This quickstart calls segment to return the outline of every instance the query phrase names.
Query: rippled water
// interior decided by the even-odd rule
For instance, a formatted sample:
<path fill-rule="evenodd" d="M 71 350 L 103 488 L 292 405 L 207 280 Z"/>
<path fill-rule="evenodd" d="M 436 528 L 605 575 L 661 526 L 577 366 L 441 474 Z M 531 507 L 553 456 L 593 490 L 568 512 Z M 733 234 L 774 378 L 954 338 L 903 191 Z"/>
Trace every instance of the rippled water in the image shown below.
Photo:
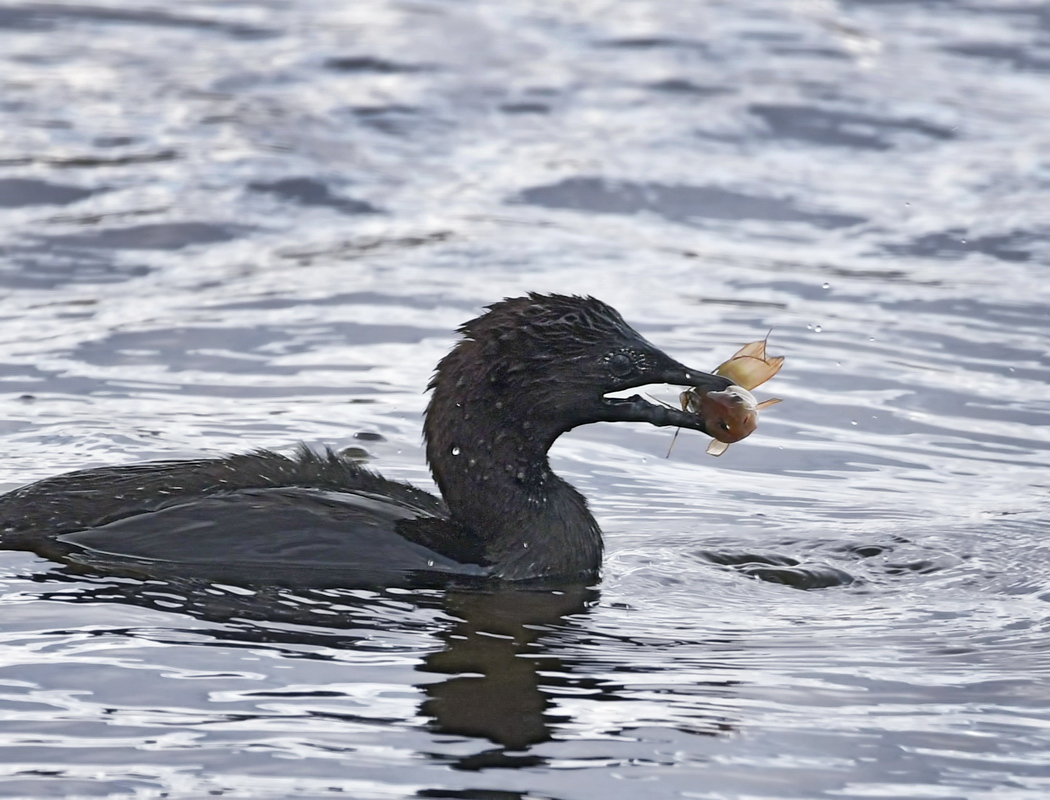
<path fill-rule="evenodd" d="M 1050 790 L 1050 431 L 1049 8 L 1044 2 L 507 2 L 236 2 L 0 3 L 0 394 L 6 487 L 87 465 L 307 443 L 365 447 L 383 473 L 429 486 L 419 439 L 422 388 L 457 325 L 492 300 L 529 290 L 595 293 L 683 362 L 712 365 L 772 328 L 771 349 L 789 360 L 767 393 L 783 397 L 753 437 L 716 460 L 686 431 L 666 460 L 669 432 L 640 426 L 598 425 L 575 431 L 555 446 L 554 467 L 588 495 L 609 545 L 602 585 L 578 595 L 315 592 L 147 582 L 78 575 L 24 553 L 0 553 L 0 792 L 3 796 L 506 798 L 1043 798 Z"/>

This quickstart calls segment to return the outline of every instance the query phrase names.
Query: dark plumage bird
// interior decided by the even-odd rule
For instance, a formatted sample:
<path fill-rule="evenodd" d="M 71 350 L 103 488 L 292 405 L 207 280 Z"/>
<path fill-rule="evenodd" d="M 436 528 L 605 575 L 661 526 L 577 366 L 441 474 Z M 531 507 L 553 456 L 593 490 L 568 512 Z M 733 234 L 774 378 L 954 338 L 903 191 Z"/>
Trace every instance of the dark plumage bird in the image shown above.
<path fill-rule="evenodd" d="M 495 580 L 547 584 L 590 581 L 597 577 L 602 553 L 602 535 L 582 496 L 550 469 L 547 452 L 559 435 L 580 425 L 595 422 L 641 422 L 706 431 L 703 417 L 645 401 L 642 397 L 610 398 L 606 394 L 655 383 L 722 391 L 729 380 L 681 365 L 644 339 L 611 307 L 593 298 L 532 294 L 499 302 L 459 329 L 462 337 L 434 372 L 424 426 L 427 459 L 443 500 L 403 483 L 390 481 L 346 458 L 302 449 L 293 458 L 267 451 L 225 457 L 83 470 L 39 481 L 0 497 L 0 545 L 92 569 L 133 575 L 321 587 L 433 586 Z"/>

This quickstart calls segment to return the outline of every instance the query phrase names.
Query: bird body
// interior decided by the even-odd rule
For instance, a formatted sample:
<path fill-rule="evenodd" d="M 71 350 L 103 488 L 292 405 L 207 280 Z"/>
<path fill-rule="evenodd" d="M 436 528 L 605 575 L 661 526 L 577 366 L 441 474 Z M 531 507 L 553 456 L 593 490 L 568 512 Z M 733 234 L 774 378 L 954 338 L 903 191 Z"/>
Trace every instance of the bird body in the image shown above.
<path fill-rule="evenodd" d="M 83 470 L 36 482 L 0 497 L 0 544 L 85 568 L 144 576 L 187 576 L 238 583 L 275 583 L 300 586 L 420 586 L 491 582 L 540 583 L 591 582 L 598 577 L 602 553 L 602 535 L 582 495 L 550 469 L 547 452 L 559 435 L 579 425 L 601 421 L 635 421 L 707 431 L 703 416 L 647 402 L 642 397 L 610 398 L 605 395 L 654 382 L 719 391 L 731 381 L 679 364 L 640 336 L 610 307 L 593 298 L 532 294 L 499 302 L 460 328 L 461 339 L 435 369 L 424 426 L 427 458 L 443 499 L 403 483 L 388 480 L 348 458 L 301 448 L 293 457 L 265 451 L 215 458 Z"/>

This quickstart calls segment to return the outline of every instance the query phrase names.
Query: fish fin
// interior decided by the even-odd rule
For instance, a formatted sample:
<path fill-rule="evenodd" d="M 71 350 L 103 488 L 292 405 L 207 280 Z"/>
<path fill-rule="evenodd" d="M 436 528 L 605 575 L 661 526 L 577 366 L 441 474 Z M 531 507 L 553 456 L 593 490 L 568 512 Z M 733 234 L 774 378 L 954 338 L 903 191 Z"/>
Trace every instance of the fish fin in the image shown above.
<path fill-rule="evenodd" d="M 729 444 L 716 440 L 712 440 L 706 450 L 707 454 L 715 456 L 721 456 L 729 448 Z"/>

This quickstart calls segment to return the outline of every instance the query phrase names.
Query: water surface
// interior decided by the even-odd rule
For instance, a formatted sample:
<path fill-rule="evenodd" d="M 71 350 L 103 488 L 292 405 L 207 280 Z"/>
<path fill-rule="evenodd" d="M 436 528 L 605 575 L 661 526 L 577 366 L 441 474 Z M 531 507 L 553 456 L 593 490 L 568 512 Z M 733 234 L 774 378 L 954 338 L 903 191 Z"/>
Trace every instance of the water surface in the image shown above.
<path fill-rule="evenodd" d="M 79 574 L 24 553 L 0 553 L 0 793 L 6 796 L 474 798 L 1043 798 L 1050 789 L 1050 443 L 1049 120 L 1050 16 L 1044 3 L 968 2 L 414 2 L 257 2 L 6 3 L 0 10 L 0 395 L 5 487 L 86 466 L 307 443 L 365 449 L 383 473 L 430 487 L 419 436 L 426 380 L 460 324 L 493 300 L 531 290 L 591 293 L 613 304 L 650 339 L 686 363 L 712 366 L 766 331 L 788 366 L 760 395 L 783 397 L 752 438 L 711 459 L 700 436 L 684 432 L 667 459 L 670 432 L 633 425 L 591 425 L 561 439 L 553 465 L 589 497 L 609 544 L 601 585 L 569 594 L 319 591 L 138 581 Z"/>

